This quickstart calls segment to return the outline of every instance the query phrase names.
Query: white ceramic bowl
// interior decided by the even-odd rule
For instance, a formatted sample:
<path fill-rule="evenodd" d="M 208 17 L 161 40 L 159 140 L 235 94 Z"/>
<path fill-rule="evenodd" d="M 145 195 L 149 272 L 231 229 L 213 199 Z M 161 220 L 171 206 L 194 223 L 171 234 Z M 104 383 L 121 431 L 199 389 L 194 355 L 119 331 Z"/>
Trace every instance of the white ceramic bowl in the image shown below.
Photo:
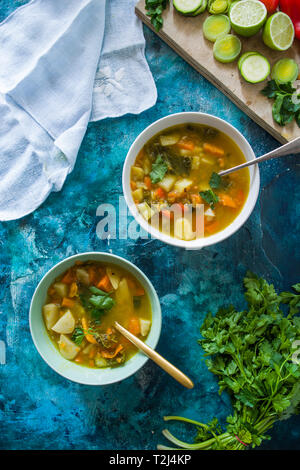
<path fill-rule="evenodd" d="M 255 206 L 258 196 L 260 183 L 259 170 L 257 165 L 249 167 L 250 175 L 250 188 L 248 196 L 242 210 L 233 222 L 223 230 L 210 236 L 189 241 L 180 240 L 164 234 L 157 229 L 151 226 L 140 214 L 137 209 L 132 197 L 130 185 L 130 176 L 131 166 L 134 164 L 136 157 L 145 144 L 154 136 L 162 131 L 175 125 L 191 123 L 203 124 L 217 129 L 228 135 L 239 147 L 243 153 L 247 161 L 255 159 L 255 155 L 249 143 L 237 129 L 225 121 L 212 115 L 195 112 L 185 112 L 183 113 L 173 114 L 160 119 L 149 126 L 136 138 L 129 150 L 124 163 L 122 179 L 123 189 L 126 202 L 131 213 L 141 227 L 153 237 L 171 245 L 188 249 L 200 249 L 203 247 L 215 244 L 224 240 L 236 232 L 247 220 Z"/>
<path fill-rule="evenodd" d="M 93 369 L 82 366 L 63 358 L 48 336 L 43 320 L 42 307 L 46 301 L 47 291 L 50 286 L 55 279 L 74 264 L 77 260 L 84 261 L 90 260 L 111 263 L 128 271 L 136 277 L 148 294 L 150 300 L 152 311 L 152 326 L 146 341 L 147 344 L 154 349 L 158 342 L 160 336 L 161 326 L 161 311 L 159 299 L 152 284 L 142 271 L 130 262 L 118 256 L 107 253 L 95 252 L 89 252 L 72 256 L 60 262 L 47 272 L 38 285 L 35 291 L 31 302 L 29 318 L 30 322 L 30 329 L 33 341 L 38 351 L 47 364 L 59 374 L 68 379 L 82 384 L 93 385 L 100 385 L 109 384 L 120 381 L 132 375 L 145 364 L 148 359 L 143 353 L 138 352 L 121 366 L 116 368 Z"/>

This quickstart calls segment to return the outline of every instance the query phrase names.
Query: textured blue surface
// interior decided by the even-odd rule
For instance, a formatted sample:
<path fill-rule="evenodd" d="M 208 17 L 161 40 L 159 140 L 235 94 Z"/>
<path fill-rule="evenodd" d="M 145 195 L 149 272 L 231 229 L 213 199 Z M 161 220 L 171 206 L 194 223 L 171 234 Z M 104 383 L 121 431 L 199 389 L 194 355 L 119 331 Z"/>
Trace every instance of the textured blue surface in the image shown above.
<path fill-rule="evenodd" d="M 287 289 L 300 278 L 297 236 L 299 232 L 299 195 L 299 168 L 291 157 L 267 163 L 261 167 L 261 192 L 260 199 L 250 219 L 233 237 L 218 245 L 196 252 L 189 252 L 166 246 L 155 240 L 117 241 L 100 241 L 96 234 L 97 223 L 96 210 L 99 204 L 105 202 L 117 203 L 121 190 L 121 170 L 126 153 L 134 138 L 151 122 L 170 113 L 182 111 L 204 111 L 226 119 L 243 133 L 258 155 L 276 147 L 278 143 L 232 104 L 228 99 L 189 66 L 151 32 L 145 28 L 147 43 L 147 57 L 158 88 L 158 101 L 155 107 L 139 116 L 127 116 L 90 125 L 81 148 L 75 168 L 61 192 L 53 194 L 35 213 L 18 221 L 0 224 L 0 303 L 0 337 L 7 345 L 7 364 L 0 366 L 0 449 L 153 449 L 162 442 L 163 416 L 167 414 L 184 415 L 204 422 L 216 416 L 223 420 L 231 409 L 226 394 L 219 398 L 216 380 L 201 360 L 202 354 L 197 342 L 200 326 L 206 312 L 228 303 L 243 305 L 241 282 L 246 269 L 250 269 L 274 282 L 278 289 Z M 185 390 L 149 361 L 135 376 L 118 384 L 102 387 L 89 387 L 68 382 L 49 368 L 36 351 L 30 337 L 28 318 L 30 299 L 37 283 L 50 267 L 67 256 L 89 250 L 106 251 L 110 249 L 135 263 L 150 277 L 160 296 L 163 313 L 163 328 L 158 350 L 194 379 L 196 385 L 194 391 Z M 285 449 L 300 449 L 300 417 L 276 425 L 271 438 L 262 448 Z M 2 0 L 0 14 L 1 20 L 18 5 L 26 2 Z M 176 434 L 191 439 L 190 432 L 175 424 Z"/>

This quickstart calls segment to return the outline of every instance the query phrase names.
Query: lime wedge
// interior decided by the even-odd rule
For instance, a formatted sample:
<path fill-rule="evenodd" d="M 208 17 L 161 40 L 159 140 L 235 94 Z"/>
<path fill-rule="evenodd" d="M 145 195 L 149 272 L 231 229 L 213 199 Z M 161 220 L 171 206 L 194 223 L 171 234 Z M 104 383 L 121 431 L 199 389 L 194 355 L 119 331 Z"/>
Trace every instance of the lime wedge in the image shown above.
<path fill-rule="evenodd" d="M 233 30 L 238 34 L 243 35 L 241 36 L 249 37 L 255 34 L 260 30 L 264 23 L 266 19 L 267 15 L 267 10 L 264 4 L 257 0 L 242 0 L 233 4 L 230 10 L 229 15 Z"/>
<path fill-rule="evenodd" d="M 284 51 L 291 47 L 294 40 L 295 33 L 293 24 L 289 16 L 282 12 L 278 12 L 269 17 L 264 28 L 263 35 L 263 40 L 266 45 L 272 49 L 280 51 Z"/>

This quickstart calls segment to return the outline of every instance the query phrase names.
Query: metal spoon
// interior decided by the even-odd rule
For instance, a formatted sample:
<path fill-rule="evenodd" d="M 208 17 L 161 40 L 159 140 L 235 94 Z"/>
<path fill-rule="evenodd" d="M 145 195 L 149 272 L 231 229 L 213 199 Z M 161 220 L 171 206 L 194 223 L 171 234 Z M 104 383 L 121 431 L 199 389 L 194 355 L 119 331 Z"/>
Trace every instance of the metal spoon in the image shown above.
<path fill-rule="evenodd" d="M 131 342 L 138 348 L 142 350 L 145 354 L 177 381 L 187 388 L 192 389 L 194 386 L 193 382 L 183 373 L 177 368 L 165 359 L 150 347 L 126 329 L 117 322 L 115 320 L 114 324 L 116 329 Z"/>
<path fill-rule="evenodd" d="M 243 168 L 274 158 L 277 158 L 283 156 L 300 153 L 300 136 L 292 141 L 266 154 L 262 156 L 246 162 L 237 166 L 225 170 L 218 173 L 221 177 L 231 173 Z"/>

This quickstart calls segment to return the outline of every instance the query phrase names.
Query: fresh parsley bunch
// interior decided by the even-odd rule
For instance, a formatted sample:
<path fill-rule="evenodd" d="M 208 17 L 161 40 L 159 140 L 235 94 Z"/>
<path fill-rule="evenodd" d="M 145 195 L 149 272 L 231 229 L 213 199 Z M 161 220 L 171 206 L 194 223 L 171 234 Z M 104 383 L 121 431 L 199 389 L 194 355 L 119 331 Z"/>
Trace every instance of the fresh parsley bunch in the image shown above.
<path fill-rule="evenodd" d="M 297 95 L 297 90 L 294 88 L 292 83 L 279 84 L 274 80 L 270 80 L 265 88 L 260 92 L 264 95 L 271 99 L 275 100 L 273 105 L 272 112 L 275 122 L 282 126 L 283 126 L 291 122 L 295 119 L 298 126 L 300 127 L 300 94 Z"/>
<path fill-rule="evenodd" d="M 168 1 L 169 0 L 145 0 L 145 5 L 147 13 L 147 14 L 151 19 L 151 23 L 154 27 L 156 31 L 159 31 L 163 25 L 162 13 L 165 8 L 166 8 Z"/>
<path fill-rule="evenodd" d="M 227 427 L 224 433 L 216 419 L 207 424 L 178 417 L 165 417 L 166 421 L 173 419 L 192 423 L 198 428 L 195 443 L 189 444 L 178 440 L 167 429 L 162 434 L 178 447 L 189 449 L 211 449 L 240 450 L 261 445 L 262 441 L 269 438 L 266 433 L 271 429 L 276 421 L 286 419 L 292 415 L 300 412 L 300 366 L 292 357 L 300 337 L 300 317 L 296 316 L 300 308 L 300 283 L 293 286 L 294 292 L 276 293 L 273 285 L 249 272 L 244 279 L 245 294 L 249 310 L 239 311 L 232 306 L 219 309 L 215 317 L 209 312 L 201 328 L 203 339 L 199 340 L 206 356 L 210 356 L 206 363 L 210 371 L 218 377 L 220 395 L 225 389 L 231 396 L 233 412 L 227 419 Z M 166 449 L 163 445 L 159 449 Z"/>

